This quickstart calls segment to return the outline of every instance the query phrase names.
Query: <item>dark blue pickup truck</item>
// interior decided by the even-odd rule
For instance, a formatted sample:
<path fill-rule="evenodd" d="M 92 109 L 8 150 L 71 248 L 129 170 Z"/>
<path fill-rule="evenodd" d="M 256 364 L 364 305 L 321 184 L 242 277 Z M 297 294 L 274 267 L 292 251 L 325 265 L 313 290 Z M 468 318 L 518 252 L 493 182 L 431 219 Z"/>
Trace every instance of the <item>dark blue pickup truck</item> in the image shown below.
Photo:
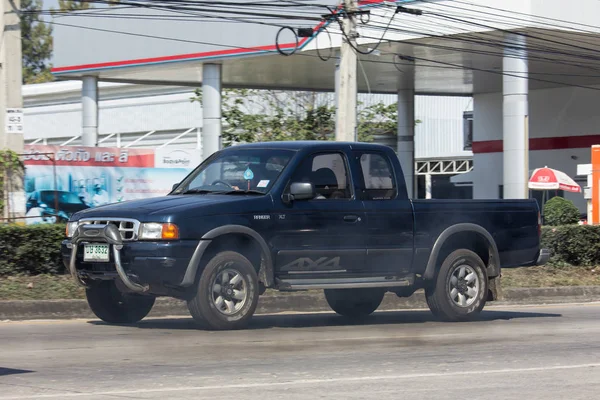
<path fill-rule="evenodd" d="M 501 267 L 541 265 L 548 259 L 549 252 L 540 248 L 540 216 L 536 200 L 409 200 L 398 156 L 389 148 L 375 144 L 328 142 L 277 142 L 233 146 L 213 154 L 185 178 L 167 196 L 103 206 L 79 212 L 71 216 L 62 248 L 63 260 L 76 281 L 85 287 L 89 306 L 100 319 L 110 323 L 134 323 L 147 316 L 158 295 L 186 300 L 192 317 L 210 329 L 244 328 L 256 309 L 258 298 L 268 288 L 286 291 L 324 289 L 326 300 L 334 311 L 346 317 L 364 317 L 377 309 L 387 291 L 404 298 L 423 288 L 431 311 L 443 320 L 458 321 L 474 318 L 488 302 L 499 298 Z"/>

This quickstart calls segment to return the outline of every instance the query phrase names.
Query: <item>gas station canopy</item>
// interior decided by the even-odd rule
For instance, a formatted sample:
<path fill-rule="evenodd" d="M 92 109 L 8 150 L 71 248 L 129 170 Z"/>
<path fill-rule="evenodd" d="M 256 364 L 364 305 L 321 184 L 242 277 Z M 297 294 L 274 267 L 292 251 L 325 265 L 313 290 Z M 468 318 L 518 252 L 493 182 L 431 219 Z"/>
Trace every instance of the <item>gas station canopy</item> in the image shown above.
<path fill-rule="evenodd" d="M 55 56 L 53 73 L 60 79 L 77 79 L 92 74 L 102 81 L 197 86 L 201 85 L 203 63 L 218 63 L 222 65 L 222 87 L 315 90 L 334 91 L 334 77 L 337 54 L 343 35 L 336 20 L 322 18 L 333 13 L 320 5 L 328 5 L 334 13 L 339 9 L 337 0 L 320 0 L 319 5 L 291 7 L 280 13 L 278 18 L 254 18 L 209 6 L 191 10 L 157 5 L 153 7 L 118 6 L 70 13 L 54 18 Z M 358 42 L 362 51 L 367 52 L 381 41 L 376 50 L 367 55 L 359 54 L 358 83 L 360 92 L 394 93 L 407 87 L 420 94 L 470 94 L 502 91 L 503 53 L 514 46 L 503 41 L 509 29 L 526 37 L 530 90 L 563 86 L 588 86 L 600 84 L 600 61 L 595 54 L 600 48 L 600 29 L 591 27 L 596 24 L 592 15 L 600 15 L 600 1 L 585 7 L 595 7 L 597 12 L 582 13 L 548 5 L 549 1 L 511 1 L 502 3 L 502 12 L 492 9 L 499 6 L 496 1 L 472 0 L 479 8 L 468 7 L 466 1 L 411 1 L 387 2 L 372 0 L 360 2 L 360 10 L 371 12 L 360 16 Z M 584 31 L 560 23 L 550 24 L 551 18 L 573 21 L 590 26 Z M 422 10 L 423 16 L 396 11 L 397 5 Z M 297 37 L 298 28 L 313 28 L 312 37 Z M 249 12 L 243 1 L 237 1 L 240 13 Z M 290 56 L 280 55 L 277 48 L 286 53 L 295 52 Z M 528 19 L 525 15 L 542 16 Z"/>

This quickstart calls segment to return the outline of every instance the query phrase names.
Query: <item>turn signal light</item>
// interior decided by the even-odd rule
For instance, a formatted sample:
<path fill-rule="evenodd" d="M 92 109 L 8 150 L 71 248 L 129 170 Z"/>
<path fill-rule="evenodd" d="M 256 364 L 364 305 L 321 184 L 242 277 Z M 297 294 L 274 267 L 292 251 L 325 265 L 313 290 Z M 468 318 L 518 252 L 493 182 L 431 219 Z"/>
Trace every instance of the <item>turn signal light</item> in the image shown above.
<path fill-rule="evenodd" d="M 180 238 L 179 237 L 179 231 L 177 226 L 173 224 L 169 223 L 165 223 L 164 225 L 163 223 L 162 234 L 162 239 L 171 240 Z"/>

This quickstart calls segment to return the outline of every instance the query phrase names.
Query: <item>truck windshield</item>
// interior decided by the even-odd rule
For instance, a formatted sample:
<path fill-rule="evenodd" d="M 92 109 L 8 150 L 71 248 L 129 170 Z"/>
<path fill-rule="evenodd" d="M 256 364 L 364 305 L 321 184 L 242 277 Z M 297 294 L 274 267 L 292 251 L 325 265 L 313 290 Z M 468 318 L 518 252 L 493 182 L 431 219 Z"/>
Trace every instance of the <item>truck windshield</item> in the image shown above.
<path fill-rule="evenodd" d="M 206 164 L 202 165 L 188 176 L 171 194 L 201 193 L 232 193 L 243 192 L 261 194 L 267 193 L 276 181 L 295 153 L 289 150 L 259 149 L 246 149 L 242 150 L 229 150 L 220 154 Z"/>

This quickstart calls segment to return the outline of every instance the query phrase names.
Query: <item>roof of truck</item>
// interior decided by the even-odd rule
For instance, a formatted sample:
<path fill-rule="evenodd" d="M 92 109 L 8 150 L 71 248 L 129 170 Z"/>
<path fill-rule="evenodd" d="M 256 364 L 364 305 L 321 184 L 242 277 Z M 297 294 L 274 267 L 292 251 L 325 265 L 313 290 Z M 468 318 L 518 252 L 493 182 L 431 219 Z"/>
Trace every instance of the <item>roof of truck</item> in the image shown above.
<path fill-rule="evenodd" d="M 334 141 L 315 140 L 311 141 L 285 141 L 261 142 L 235 145 L 227 149 L 260 148 L 262 149 L 269 148 L 275 149 L 300 150 L 308 148 L 337 149 L 344 147 L 349 147 L 355 149 L 381 149 L 382 145 L 360 142 L 344 142 Z"/>

